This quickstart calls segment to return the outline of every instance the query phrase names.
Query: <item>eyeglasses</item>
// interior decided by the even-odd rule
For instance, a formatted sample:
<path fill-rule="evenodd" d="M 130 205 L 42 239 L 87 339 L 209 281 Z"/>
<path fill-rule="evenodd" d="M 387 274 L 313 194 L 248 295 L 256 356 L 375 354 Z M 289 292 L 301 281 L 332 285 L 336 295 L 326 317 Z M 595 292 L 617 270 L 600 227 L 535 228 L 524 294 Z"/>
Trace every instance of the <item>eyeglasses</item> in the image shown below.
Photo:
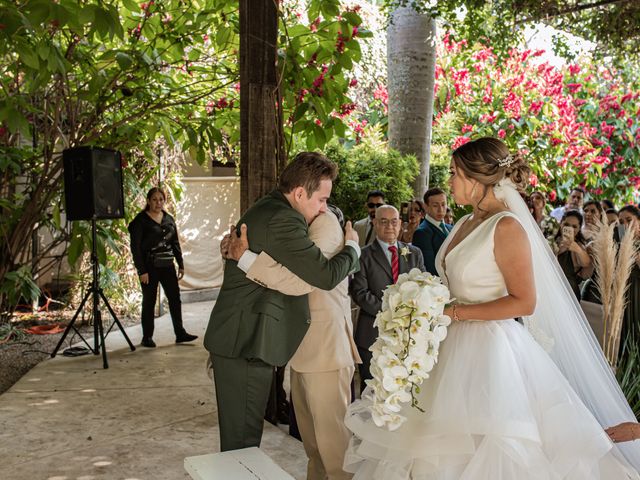
<path fill-rule="evenodd" d="M 384 205 L 384 203 L 377 203 L 369 202 L 368 204 L 367 202 L 367 207 L 371 209 L 376 208 L 376 209 Z"/>
<path fill-rule="evenodd" d="M 378 221 L 380 224 L 381 225 L 385 227 L 390 225 L 391 226 L 395 227 L 399 225 L 400 224 L 400 220 L 398 219 L 379 219 Z"/>

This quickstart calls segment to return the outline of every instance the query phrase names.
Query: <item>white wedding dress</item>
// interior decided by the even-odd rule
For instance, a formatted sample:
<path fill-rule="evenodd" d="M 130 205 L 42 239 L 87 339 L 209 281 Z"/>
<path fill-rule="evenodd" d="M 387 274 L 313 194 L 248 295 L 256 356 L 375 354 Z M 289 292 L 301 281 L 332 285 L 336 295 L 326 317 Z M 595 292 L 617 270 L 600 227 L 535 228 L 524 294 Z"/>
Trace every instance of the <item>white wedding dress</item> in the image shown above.
<path fill-rule="evenodd" d="M 438 363 L 421 388 L 419 403 L 425 413 L 407 406 L 403 411 L 409 418 L 398 430 L 391 432 L 375 426 L 369 415 L 367 399 L 355 402 L 348 411 L 345 422 L 354 435 L 345 459 L 345 470 L 355 473 L 354 480 L 617 480 L 640 478 L 604 432 L 602 427 L 585 406 L 547 353 L 520 323 L 511 319 L 491 321 L 467 321 L 451 324 L 446 340 L 441 344 Z M 466 218 L 461 220 L 441 248 L 436 260 L 439 275 L 448 286 L 452 296 L 461 304 L 484 303 L 507 295 L 505 283 L 494 257 L 494 231 L 500 219 L 513 213 L 501 212 L 486 220 L 443 258 L 450 242 Z"/>

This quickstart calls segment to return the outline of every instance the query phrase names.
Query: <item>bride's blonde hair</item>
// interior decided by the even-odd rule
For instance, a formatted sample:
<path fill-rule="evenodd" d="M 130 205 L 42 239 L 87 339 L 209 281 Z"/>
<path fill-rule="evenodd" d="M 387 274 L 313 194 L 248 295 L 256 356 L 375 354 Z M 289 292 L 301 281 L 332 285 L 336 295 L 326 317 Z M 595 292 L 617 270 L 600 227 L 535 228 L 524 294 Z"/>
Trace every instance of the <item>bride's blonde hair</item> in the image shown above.
<path fill-rule="evenodd" d="M 466 177 L 473 179 L 485 186 L 485 190 L 492 187 L 505 178 L 509 178 L 520 191 L 524 191 L 529 181 L 531 171 L 525 158 L 520 153 L 511 153 L 505 143 L 499 139 L 491 137 L 482 137 L 458 147 L 452 154 L 453 159 L 457 168 L 461 169 Z"/>

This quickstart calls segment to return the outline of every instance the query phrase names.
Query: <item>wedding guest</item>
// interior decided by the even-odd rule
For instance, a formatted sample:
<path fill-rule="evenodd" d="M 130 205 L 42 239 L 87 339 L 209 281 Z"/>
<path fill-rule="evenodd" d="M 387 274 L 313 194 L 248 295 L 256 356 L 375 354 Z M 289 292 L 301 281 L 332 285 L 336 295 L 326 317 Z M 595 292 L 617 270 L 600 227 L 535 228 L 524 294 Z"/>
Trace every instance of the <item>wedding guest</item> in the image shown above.
<path fill-rule="evenodd" d="M 532 214 L 538 225 L 543 233 L 544 237 L 549 240 L 554 238 L 558 232 L 559 228 L 559 222 L 553 217 L 547 214 L 546 208 L 547 204 L 546 197 L 542 191 L 534 191 L 530 196 L 531 205 L 533 210 Z"/>
<path fill-rule="evenodd" d="M 139 277 L 143 295 L 142 304 L 141 321 L 143 333 L 141 345 L 150 348 L 156 347 L 153 337 L 154 329 L 154 311 L 159 283 L 161 284 L 169 303 L 169 308 L 177 343 L 194 341 L 198 336 L 187 333 L 183 326 L 180 293 L 178 282 L 184 275 L 184 265 L 175 219 L 164 210 L 166 199 L 165 193 L 157 186 L 147 192 L 147 201 L 144 210 L 140 212 L 128 226 L 131 240 L 130 242 L 133 259 Z M 175 263 L 179 266 L 176 276 Z"/>
<path fill-rule="evenodd" d="M 580 283 L 591 276 L 593 272 L 592 260 L 587 251 L 587 242 L 582 233 L 583 217 L 581 213 L 575 210 L 570 210 L 563 216 L 560 226 L 560 230 L 556 236 L 557 256 L 558 261 L 569 283 L 577 298 L 580 299 Z"/>
<path fill-rule="evenodd" d="M 426 211 L 420 200 L 412 199 L 409 204 L 409 221 L 404 223 L 402 233 L 400 240 L 406 243 L 412 243 L 414 233 L 424 219 Z"/>
<path fill-rule="evenodd" d="M 609 225 L 616 223 L 618 223 L 619 213 L 616 209 L 609 209 L 607 210 L 606 211 L 606 215 L 607 221 Z"/>
<path fill-rule="evenodd" d="M 582 211 L 582 207 L 584 200 L 585 192 L 582 188 L 576 187 L 571 190 L 569 197 L 565 205 L 554 209 L 550 214 L 553 217 L 557 219 L 555 220 L 561 221 L 565 213 L 571 210 L 576 210 L 580 212 Z"/>
<path fill-rule="evenodd" d="M 582 230 L 583 235 L 587 241 L 591 241 L 594 237 L 598 230 L 600 223 L 605 220 L 605 213 L 599 201 L 591 200 L 584 204 L 583 208 L 584 214 L 584 224 Z"/>
<path fill-rule="evenodd" d="M 414 234 L 412 244 L 421 249 L 426 270 L 436 276 L 435 258 L 438 251 L 452 229 L 452 226 L 444 222 L 447 205 L 447 197 L 445 192 L 441 189 L 436 187 L 428 190 L 424 195 L 424 203 L 426 211 L 425 218 Z"/>
<path fill-rule="evenodd" d="M 413 267 L 425 271 L 422 254 L 419 248 L 402 242 L 398 240 L 401 226 L 398 210 L 394 206 L 386 205 L 377 209 L 374 221 L 376 240 L 362 249 L 362 254 L 360 258 L 360 269 L 354 275 L 349 288 L 352 299 L 360 307 L 360 311 L 354 337 L 362 362 L 359 366 L 361 393 L 366 386 L 365 380 L 372 378 L 370 371 L 370 364 L 372 357 L 372 353 L 369 349 L 378 336 L 378 329 L 374 325 L 374 320 L 382 305 L 382 292 L 387 286 L 396 282 L 399 274 L 408 273 Z"/>
<path fill-rule="evenodd" d="M 376 209 L 385 204 L 385 196 L 383 192 L 379 190 L 373 190 L 368 193 L 365 204 L 368 214 L 365 218 L 355 221 L 353 225 L 353 228 L 359 236 L 359 246 L 362 247 L 371 243 L 375 238 L 374 229 L 372 221 L 375 216 Z"/>
<path fill-rule="evenodd" d="M 625 422 L 606 429 L 606 432 L 614 443 L 628 442 L 629 441 L 640 440 L 640 424 L 633 422 Z"/>
<path fill-rule="evenodd" d="M 446 212 L 444 219 L 442 220 L 447 224 L 453 226 L 455 222 L 452 209 L 448 206 Z"/>
<path fill-rule="evenodd" d="M 614 209 L 616 208 L 614 202 L 609 199 L 604 199 L 600 201 L 601 206 L 604 211 L 606 211 L 610 209 Z"/>
<path fill-rule="evenodd" d="M 635 262 L 630 276 L 628 281 L 627 300 L 622 327 L 620 353 L 621 356 L 626 356 L 630 354 L 629 349 L 632 347 L 636 348 L 640 340 L 640 254 L 636 254 Z M 623 235 L 633 235 L 637 246 L 640 242 L 640 209 L 633 205 L 628 205 L 620 209 L 619 216 L 619 220 L 620 224 L 623 228 Z M 640 377 L 640 368 L 635 368 L 639 375 Z M 621 236 L 618 232 L 617 237 Z"/>

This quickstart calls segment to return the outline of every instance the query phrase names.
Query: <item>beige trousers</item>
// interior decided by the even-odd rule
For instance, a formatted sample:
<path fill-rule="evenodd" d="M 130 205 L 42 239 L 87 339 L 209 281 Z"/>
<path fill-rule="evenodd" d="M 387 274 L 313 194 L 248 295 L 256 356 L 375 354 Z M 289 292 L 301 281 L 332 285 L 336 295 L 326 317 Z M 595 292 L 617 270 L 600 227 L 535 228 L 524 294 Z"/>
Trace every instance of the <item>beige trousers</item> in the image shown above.
<path fill-rule="evenodd" d="M 345 454 L 351 434 L 344 424 L 345 412 L 351 400 L 351 383 L 355 367 L 350 366 L 338 370 L 312 373 L 301 373 L 291 369 L 291 396 L 294 406 L 297 423 L 308 459 L 307 480 L 347 480 L 352 478 L 352 474 L 347 473 L 342 470 Z"/>

